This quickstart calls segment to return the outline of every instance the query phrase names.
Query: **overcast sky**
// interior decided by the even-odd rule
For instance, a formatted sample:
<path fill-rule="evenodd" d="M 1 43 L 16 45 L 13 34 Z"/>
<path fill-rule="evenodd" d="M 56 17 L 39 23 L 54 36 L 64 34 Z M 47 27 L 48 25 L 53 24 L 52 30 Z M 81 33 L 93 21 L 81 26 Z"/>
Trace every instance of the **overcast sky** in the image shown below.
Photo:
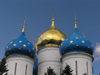
<path fill-rule="evenodd" d="M 1 60 L 4 56 L 4 52 L 6 44 L 10 41 L 17 38 L 20 34 L 23 26 L 24 20 L 25 15 L 26 17 L 26 26 L 25 30 L 27 39 L 33 43 L 34 45 L 34 40 L 37 39 L 40 34 L 46 30 L 50 28 L 52 19 L 52 8 L 54 5 L 55 17 L 55 24 L 56 28 L 60 30 L 65 33 L 68 38 L 72 33 L 74 28 L 75 19 L 73 18 L 75 17 L 74 14 L 76 11 L 77 18 L 78 28 L 81 34 L 87 38 L 93 43 L 94 47 L 94 62 L 93 60 L 94 75 L 98 75 L 100 72 L 100 0 L 0 0 L 0 58 Z"/>

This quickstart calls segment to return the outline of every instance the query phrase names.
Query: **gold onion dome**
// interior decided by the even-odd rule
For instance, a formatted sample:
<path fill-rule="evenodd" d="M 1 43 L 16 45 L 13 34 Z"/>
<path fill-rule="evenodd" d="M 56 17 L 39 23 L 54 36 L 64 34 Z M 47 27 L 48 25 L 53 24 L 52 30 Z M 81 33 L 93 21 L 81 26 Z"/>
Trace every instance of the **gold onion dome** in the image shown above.
<path fill-rule="evenodd" d="M 60 45 L 67 37 L 64 33 L 59 30 L 55 28 L 54 19 L 53 17 L 51 27 L 49 30 L 47 30 L 40 35 L 37 41 L 37 50 L 41 49 L 41 48 L 49 46 L 53 46 L 60 47 Z"/>

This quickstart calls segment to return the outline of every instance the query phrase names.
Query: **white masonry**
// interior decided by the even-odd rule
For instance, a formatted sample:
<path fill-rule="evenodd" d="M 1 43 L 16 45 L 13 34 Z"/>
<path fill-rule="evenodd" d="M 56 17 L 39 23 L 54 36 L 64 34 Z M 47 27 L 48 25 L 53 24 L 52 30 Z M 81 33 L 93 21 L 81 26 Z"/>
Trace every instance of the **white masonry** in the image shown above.
<path fill-rule="evenodd" d="M 59 52 L 59 47 L 48 46 L 50 47 L 45 47 L 39 50 L 38 53 L 38 75 L 44 75 L 45 72 L 47 72 L 47 68 L 52 67 L 50 68 L 54 69 L 55 73 L 58 73 L 56 74 L 60 75 L 60 73 L 62 65 L 60 60 L 61 56 Z"/>

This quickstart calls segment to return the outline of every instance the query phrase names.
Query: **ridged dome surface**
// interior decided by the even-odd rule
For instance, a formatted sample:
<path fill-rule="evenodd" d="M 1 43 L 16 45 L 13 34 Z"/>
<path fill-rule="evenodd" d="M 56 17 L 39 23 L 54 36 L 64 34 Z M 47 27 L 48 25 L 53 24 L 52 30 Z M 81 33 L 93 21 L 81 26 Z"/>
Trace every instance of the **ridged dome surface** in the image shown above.
<path fill-rule="evenodd" d="M 48 30 L 42 33 L 39 37 L 37 41 L 37 48 L 38 50 L 46 46 L 56 46 L 60 47 L 60 45 L 62 42 L 63 41 L 67 38 L 65 34 L 59 30 L 56 29 L 54 24 L 54 20 L 53 18 L 51 28 Z"/>
<path fill-rule="evenodd" d="M 75 27 L 75 28 L 72 35 L 63 41 L 60 47 L 60 51 L 61 55 L 64 55 L 70 53 L 76 52 L 87 53 L 93 55 L 93 46 L 91 42 L 79 33 L 77 26 L 76 24 Z"/>
<path fill-rule="evenodd" d="M 32 43 L 27 40 L 25 36 L 25 32 L 22 32 L 18 38 L 13 40 L 8 43 L 5 49 L 5 56 L 8 57 L 6 56 L 17 55 L 23 55 L 28 56 L 34 59 L 35 57 L 36 59 L 35 52 L 36 54 L 36 50 L 32 44 Z"/>

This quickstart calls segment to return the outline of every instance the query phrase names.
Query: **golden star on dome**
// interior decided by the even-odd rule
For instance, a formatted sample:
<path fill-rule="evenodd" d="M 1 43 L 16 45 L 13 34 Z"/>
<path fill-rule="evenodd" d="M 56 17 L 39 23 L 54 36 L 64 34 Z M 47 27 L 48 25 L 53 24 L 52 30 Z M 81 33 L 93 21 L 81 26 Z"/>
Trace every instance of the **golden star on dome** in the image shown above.
<path fill-rule="evenodd" d="M 25 43 L 23 46 L 24 47 L 26 47 Z"/>
<path fill-rule="evenodd" d="M 30 50 L 29 51 L 30 53 Z"/>
<path fill-rule="evenodd" d="M 33 48 L 32 48 L 33 50 L 35 49 Z"/>
<path fill-rule="evenodd" d="M 29 41 L 28 44 L 30 45 Z"/>
<path fill-rule="evenodd" d="M 9 42 L 12 43 L 12 42 L 13 41 Z"/>
<path fill-rule="evenodd" d="M 77 45 L 76 45 L 77 47 L 79 46 Z"/>
<path fill-rule="evenodd" d="M 21 49 L 20 47 L 19 50 Z"/>
<path fill-rule="evenodd" d="M 16 46 L 16 44 L 13 44 L 13 46 Z"/>
<path fill-rule="evenodd" d="M 5 47 L 8 48 L 8 46 Z"/>
<path fill-rule="evenodd" d="M 78 39 L 78 37 L 75 38 Z"/>
<path fill-rule="evenodd" d="M 74 32 L 73 34 L 75 34 Z"/>
<path fill-rule="evenodd" d="M 89 46 L 88 48 L 90 48 Z"/>
<path fill-rule="evenodd" d="M 11 50 L 10 48 L 9 50 Z"/>
<path fill-rule="evenodd" d="M 73 43 L 72 39 L 70 42 L 71 43 Z"/>
<path fill-rule="evenodd" d="M 82 43 L 84 43 L 86 42 L 82 40 Z"/>
<path fill-rule="evenodd" d="M 87 39 L 86 39 L 87 41 L 89 40 Z"/>
<path fill-rule="evenodd" d="M 22 43 L 22 41 L 19 41 L 19 43 Z"/>
<path fill-rule="evenodd" d="M 25 35 L 24 38 L 26 38 Z"/>
<path fill-rule="evenodd" d="M 67 38 L 66 41 L 68 40 Z"/>
<path fill-rule="evenodd" d="M 93 44 L 90 45 L 93 47 Z"/>

